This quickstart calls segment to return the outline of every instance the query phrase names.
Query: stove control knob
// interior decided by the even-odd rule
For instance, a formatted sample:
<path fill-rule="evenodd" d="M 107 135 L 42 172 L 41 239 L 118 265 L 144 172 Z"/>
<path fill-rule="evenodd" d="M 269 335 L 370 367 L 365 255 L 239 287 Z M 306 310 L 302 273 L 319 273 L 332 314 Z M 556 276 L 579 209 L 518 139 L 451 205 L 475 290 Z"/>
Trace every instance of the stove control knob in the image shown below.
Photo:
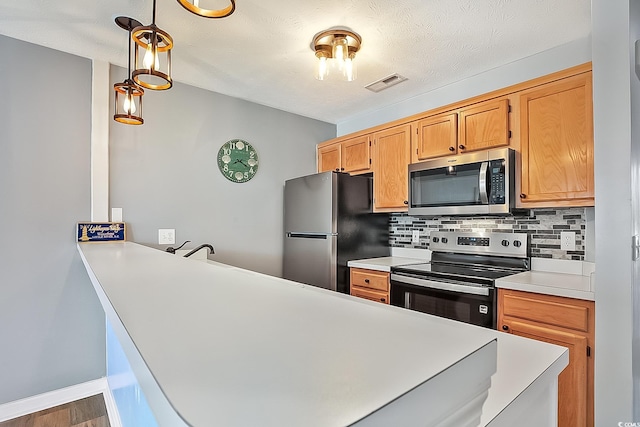
<path fill-rule="evenodd" d="M 515 248 L 516 247 L 521 247 L 522 243 L 522 242 L 518 240 L 514 240 L 513 244 Z"/>
<path fill-rule="evenodd" d="M 502 246 L 506 247 L 509 246 L 509 241 L 507 240 L 502 240 L 501 242 Z"/>
<path fill-rule="evenodd" d="M 441 238 L 441 242 L 445 244 L 448 243 L 448 239 L 446 237 L 442 237 L 444 238 Z"/>
<path fill-rule="evenodd" d="M 432 241 L 434 242 L 432 243 L 438 243 L 440 239 L 437 237 L 433 237 Z"/>

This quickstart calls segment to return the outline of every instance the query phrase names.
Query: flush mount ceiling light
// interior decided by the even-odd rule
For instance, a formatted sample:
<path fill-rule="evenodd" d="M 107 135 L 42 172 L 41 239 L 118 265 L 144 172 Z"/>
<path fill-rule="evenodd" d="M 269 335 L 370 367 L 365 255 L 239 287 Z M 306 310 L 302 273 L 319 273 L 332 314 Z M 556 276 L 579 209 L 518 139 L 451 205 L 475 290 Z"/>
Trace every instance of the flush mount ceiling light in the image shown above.
<path fill-rule="evenodd" d="M 131 36 L 133 28 L 141 26 L 141 23 L 131 18 L 120 16 L 115 19 L 116 24 L 120 27 L 128 31 L 129 35 L 128 39 L 128 64 L 127 77 L 123 83 L 118 83 L 114 84 L 115 97 L 114 114 L 114 120 L 125 124 L 136 125 L 140 125 L 144 123 L 142 116 L 142 100 L 144 92 L 142 88 L 138 87 L 131 78 Z"/>
<path fill-rule="evenodd" d="M 318 60 L 316 70 L 315 77 L 319 80 L 324 80 L 329 76 L 337 75 L 337 77 L 347 81 L 352 81 L 356 79 L 356 69 L 354 61 L 356 53 L 360 50 L 362 39 L 358 34 L 348 29 L 340 28 L 334 28 L 319 33 L 315 35 L 311 46 Z"/>
<path fill-rule="evenodd" d="M 171 50 L 173 47 L 173 39 L 166 31 L 162 30 L 155 25 L 156 13 L 156 0 L 153 0 L 153 14 L 151 26 L 139 26 L 133 29 L 132 38 L 135 43 L 135 70 L 133 73 L 133 79 L 136 83 L 144 88 L 155 90 L 165 90 L 172 87 L 171 66 Z"/>
<path fill-rule="evenodd" d="M 179 4 L 189 11 L 197 15 L 208 18 L 223 18 L 228 16 L 232 14 L 235 10 L 235 0 L 230 0 L 230 5 L 222 9 L 209 9 L 201 7 L 205 4 L 207 0 L 177 0 Z"/>

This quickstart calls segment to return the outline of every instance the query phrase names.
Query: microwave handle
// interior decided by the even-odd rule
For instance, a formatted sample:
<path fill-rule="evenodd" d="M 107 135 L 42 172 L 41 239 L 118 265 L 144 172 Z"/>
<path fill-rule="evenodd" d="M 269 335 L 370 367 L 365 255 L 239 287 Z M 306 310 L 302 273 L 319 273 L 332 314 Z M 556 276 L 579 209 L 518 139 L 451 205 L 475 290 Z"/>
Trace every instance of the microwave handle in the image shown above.
<path fill-rule="evenodd" d="M 488 162 L 482 162 L 481 165 L 479 175 L 479 181 L 478 183 L 481 202 L 483 204 L 488 204 L 488 183 L 487 178 Z"/>

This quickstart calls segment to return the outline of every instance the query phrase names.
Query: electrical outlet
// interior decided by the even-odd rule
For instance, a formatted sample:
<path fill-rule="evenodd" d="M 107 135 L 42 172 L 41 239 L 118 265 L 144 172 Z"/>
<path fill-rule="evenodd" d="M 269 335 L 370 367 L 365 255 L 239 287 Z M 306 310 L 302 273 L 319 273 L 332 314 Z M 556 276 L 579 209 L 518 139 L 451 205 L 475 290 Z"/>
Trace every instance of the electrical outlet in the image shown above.
<path fill-rule="evenodd" d="M 175 229 L 159 229 L 158 232 L 158 243 L 161 244 L 175 244 Z"/>
<path fill-rule="evenodd" d="M 575 250 L 575 232 L 561 232 L 561 250 L 571 250 L 569 251 Z"/>
<path fill-rule="evenodd" d="M 416 244 L 420 243 L 419 242 L 420 237 L 419 230 L 413 230 L 412 233 L 412 243 Z"/>

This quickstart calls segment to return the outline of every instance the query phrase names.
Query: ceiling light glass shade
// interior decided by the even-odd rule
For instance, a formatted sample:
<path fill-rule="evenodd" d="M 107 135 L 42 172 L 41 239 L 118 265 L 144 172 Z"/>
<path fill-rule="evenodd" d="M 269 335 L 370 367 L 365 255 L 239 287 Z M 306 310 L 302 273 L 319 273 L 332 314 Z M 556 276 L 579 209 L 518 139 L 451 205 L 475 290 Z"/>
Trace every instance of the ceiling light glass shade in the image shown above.
<path fill-rule="evenodd" d="M 317 59 L 315 75 L 316 79 L 321 80 L 326 80 L 329 76 L 347 81 L 352 81 L 356 79 L 356 72 L 355 57 L 361 46 L 361 37 L 352 31 L 345 29 L 332 29 L 318 33 L 314 38 L 311 47 L 314 51 Z"/>
<path fill-rule="evenodd" d="M 115 95 L 114 118 L 118 122 L 131 125 L 140 125 L 144 123 L 142 116 L 142 105 L 144 90 L 138 87 L 130 78 L 121 83 L 116 83 L 114 86 Z"/>
<path fill-rule="evenodd" d="M 147 26 L 140 26 L 133 29 L 132 38 L 135 43 L 135 48 L 134 55 L 135 61 L 134 70 L 132 76 L 135 83 L 144 88 L 155 90 L 166 90 L 172 88 L 171 65 L 171 51 L 173 47 L 173 40 L 169 34 L 159 28 L 154 24 Z"/>
<path fill-rule="evenodd" d="M 228 16 L 232 14 L 235 10 L 235 0 L 230 0 L 230 5 L 222 9 L 208 9 L 202 6 L 206 5 L 207 0 L 177 0 L 179 4 L 189 11 L 197 15 L 208 18 L 223 18 Z"/>

